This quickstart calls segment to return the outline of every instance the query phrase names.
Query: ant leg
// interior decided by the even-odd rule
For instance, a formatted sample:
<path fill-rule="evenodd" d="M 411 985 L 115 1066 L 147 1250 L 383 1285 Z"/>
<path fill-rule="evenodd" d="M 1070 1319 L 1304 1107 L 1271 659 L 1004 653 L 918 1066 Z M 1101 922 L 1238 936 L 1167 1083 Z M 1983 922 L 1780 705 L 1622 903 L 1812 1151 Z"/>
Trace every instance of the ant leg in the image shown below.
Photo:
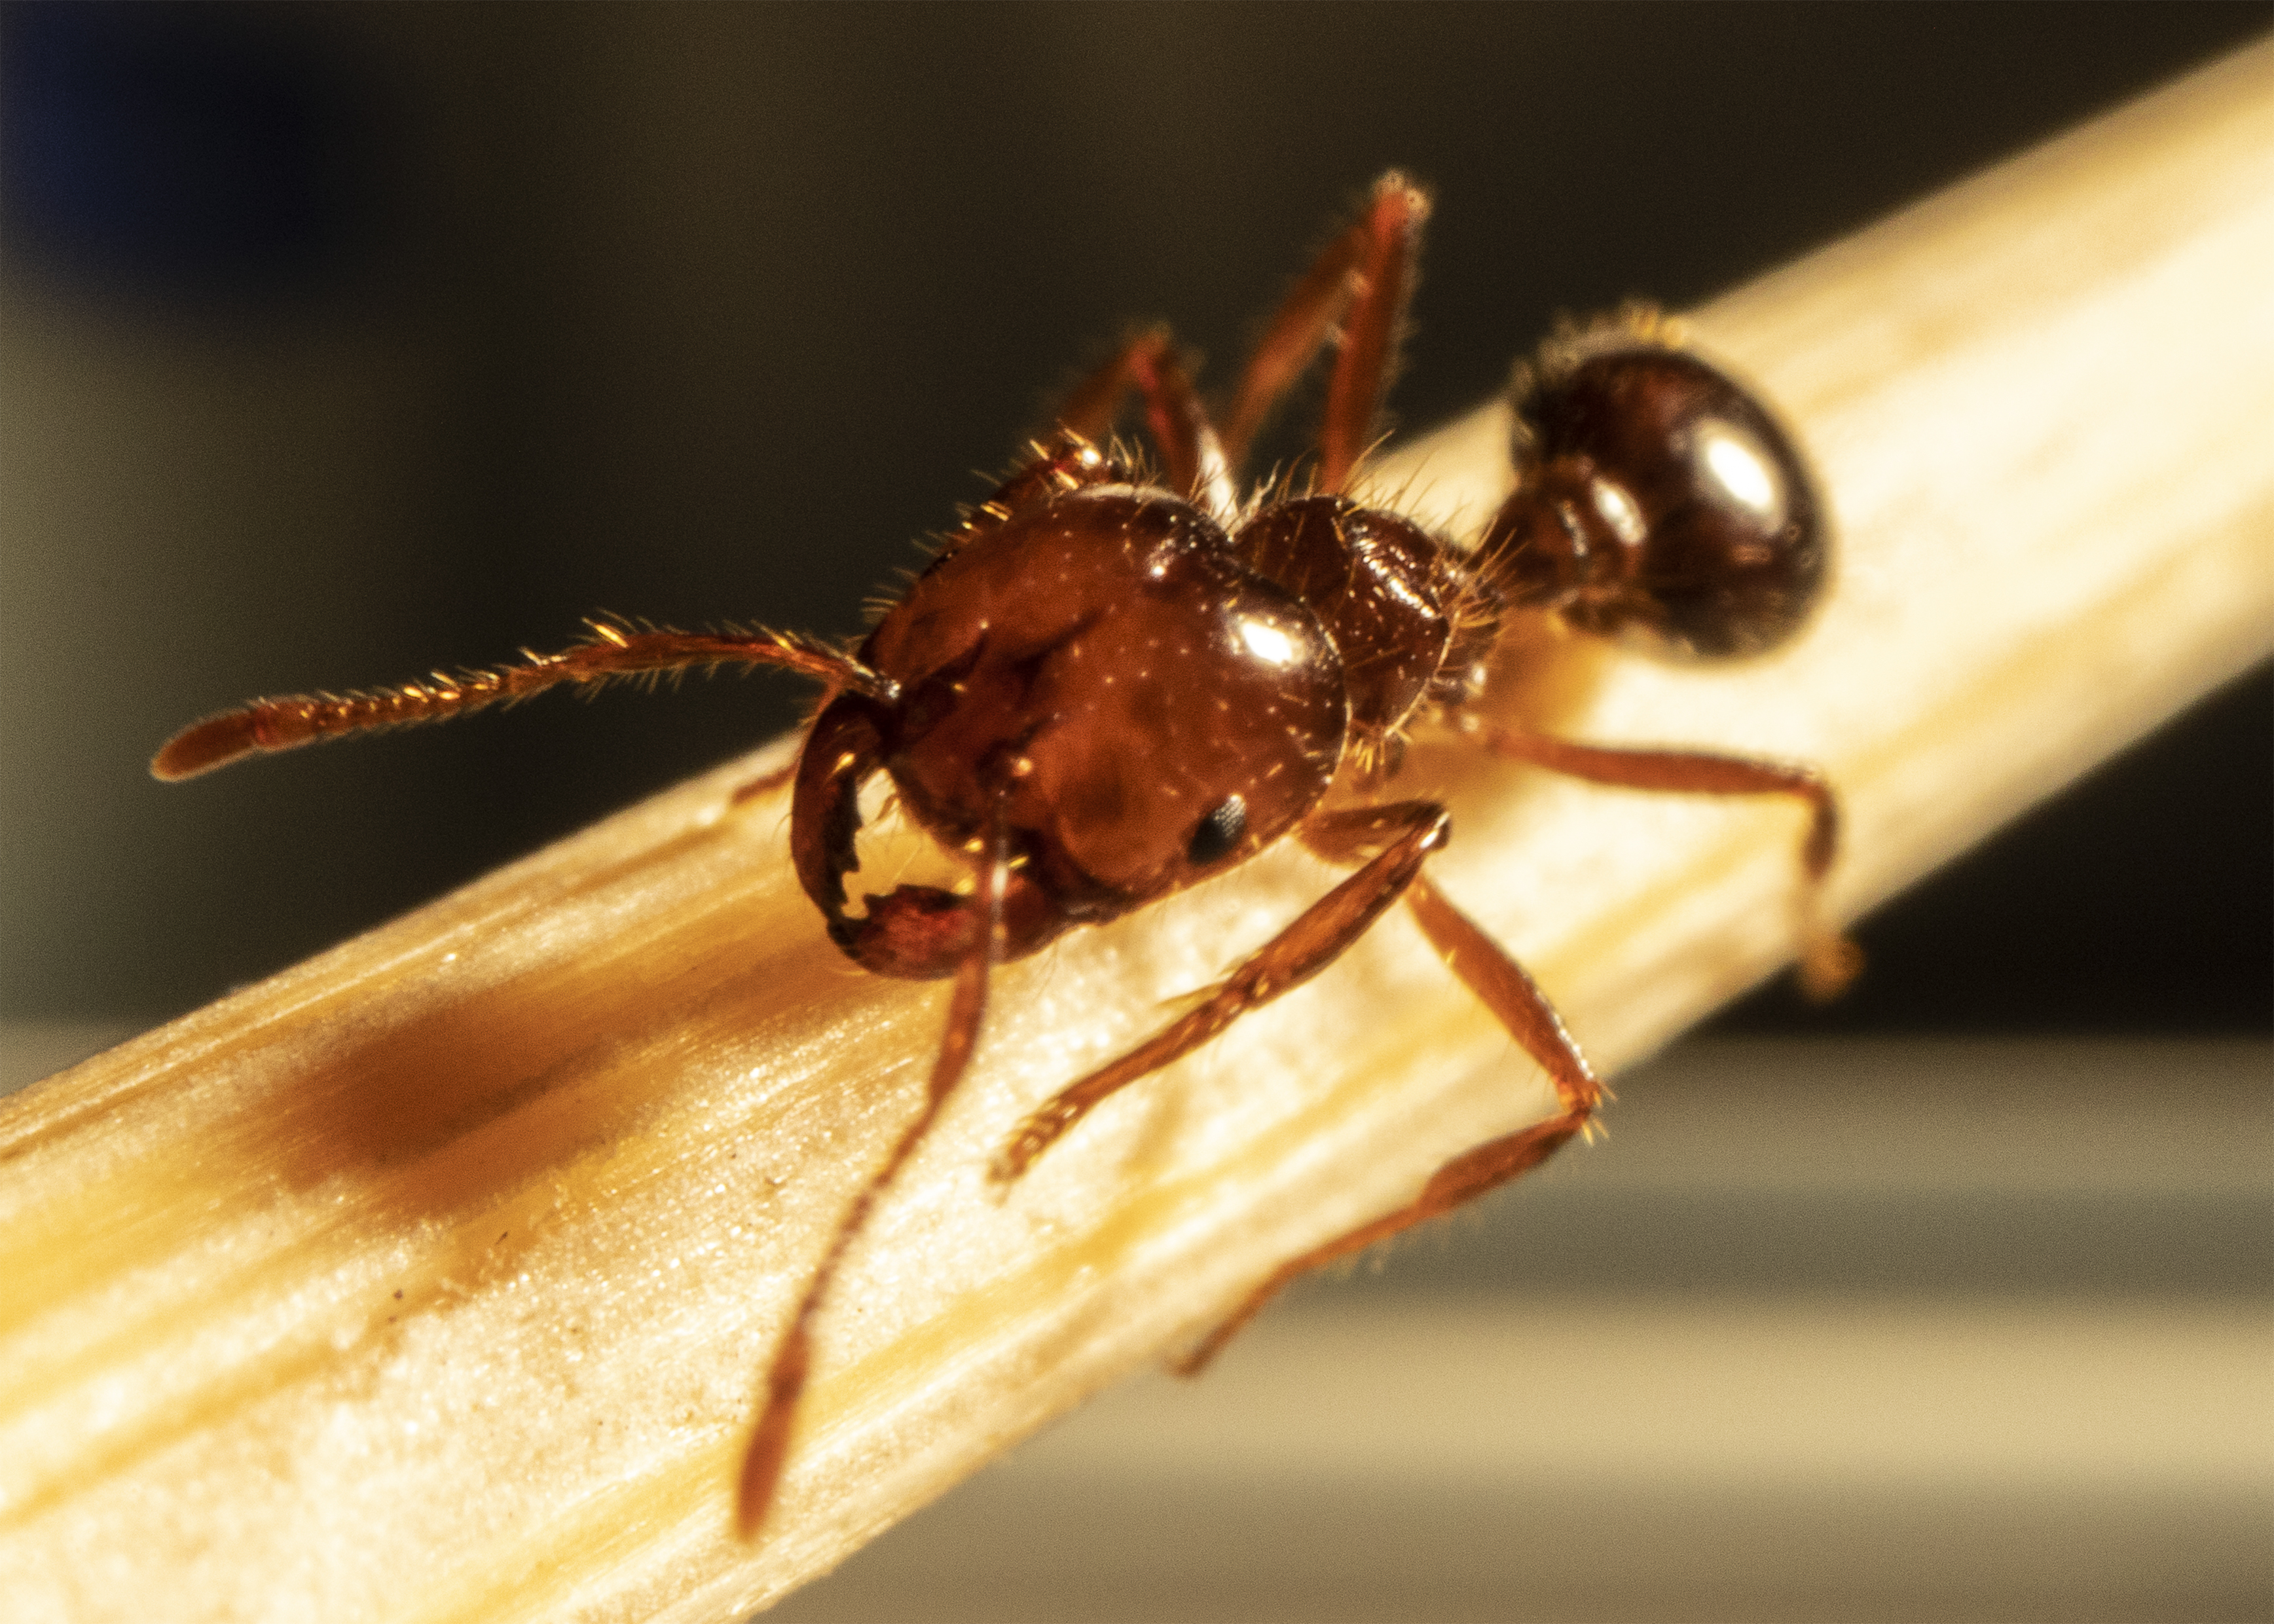
<path fill-rule="evenodd" d="M 738 807 L 752 800 L 763 797 L 791 782 L 797 777 L 799 764 L 794 759 L 785 766 L 738 786 L 730 795 L 729 804 Z"/>
<path fill-rule="evenodd" d="M 766 1518 L 785 1464 L 796 1409 L 810 1373 L 810 1329 L 844 1255 L 864 1226 L 878 1198 L 929 1132 L 972 1059 L 986 1006 L 990 975 L 1000 948 L 1002 901 L 1008 872 L 1009 841 L 998 799 L 970 908 L 982 922 L 956 974 L 945 1031 L 922 1108 L 846 1212 L 809 1280 L 767 1371 L 764 1386 L 766 1400 L 745 1458 L 738 1491 L 736 1528 L 743 1539 L 753 1539 Z"/>
<path fill-rule="evenodd" d="M 1169 1064 L 1221 1032 L 1240 1016 L 1302 984 L 1339 957 L 1416 880 L 1427 855 L 1443 845 L 1449 828 L 1449 814 L 1435 803 L 1415 801 L 1370 810 L 1363 815 L 1374 831 L 1396 835 L 1379 853 L 1239 966 L 1201 1005 L 1131 1052 L 1060 1091 L 1021 1123 L 991 1163 L 990 1178 L 1004 1183 L 1020 1177 L 1038 1156 L 1105 1098 Z M 1323 813 L 1314 823 L 1344 816 Z"/>
<path fill-rule="evenodd" d="M 1480 927 L 1449 903 L 1427 875 L 1419 875 L 1405 896 L 1417 921 L 1448 965 L 1547 1073 L 1567 1109 L 1591 1111 L 1604 1095 L 1601 1085 L 1553 1006 L 1524 967 Z M 1352 863 L 1363 860 L 1382 843 L 1383 833 L 1376 809 L 1359 809 L 1315 818 L 1300 831 L 1306 844 L 1330 862 Z"/>
<path fill-rule="evenodd" d="M 1411 292 L 1420 228 L 1430 208 L 1427 196 L 1395 170 L 1375 182 L 1363 218 L 1328 245 L 1275 314 L 1247 364 L 1224 438 L 1231 465 L 1241 466 L 1262 423 L 1340 322 L 1344 328 L 1340 354 L 1330 383 L 1321 436 L 1321 487 L 1330 492 L 1341 491 L 1360 457 L 1369 449 L 1375 413 L 1393 371 L 1405 303 Z"/>
<path fill-rule="evenodd" d="M 1406 898 L 1422 929 L 1457 975 L 1547 1071 L 1562 1108 L 1557 1114 L 1469 1151 L 1440 1167 L 1414 1202 L 1286 1262 L 1250 1293 L 1237 1310 L 1173 1366 L 1180 1375 L 1197 1375 L 1254 1315 L 1292 1280 L 1313 1270 L 1466 1203 L 1539 1165 L 1570 1140 L 1586 1132 L 1595 1110 L 1608 1096 L 1548 1001 L 1522 966 L 1457 910 L 1425 878 L 1417 878 Z"/>
<path fill-rule="evenodd" d="M 1598 1107 L 1609 1097 L 1548 1001 L 1522 965 L 1449 902 L 1426 876 L 1420 876 L 1407 892 L 1407 903 L 1429 940 L 1453 971 L 1547 1073 L 1562 1108 L 1556 1114 L 1465 1152 L 1439 1167 L 1414 1202 L 1287 1261 L 1254 1289 L 1228 1318 L 1173 1365 L 1178 1374 L 1195 1375 L 1277 1294 L 1299 1276 L 1466 1203 L 1539 1166 L 1573 1137 L 1585 1135 Z M 1340 854 L 1329 839 L 1309 842 L 1330 858 Z"/>
<path fill-rule="evenodd" d="M 1836 996 L 1862 969 L 1862 952 L 1821 920 L 1821 890 L 1840 844 L 1837 797 L 1819 772 L 1812 767 L 1698 752 L 1590 746 L 1464 718 L 1462 729 L 1497 756 L 1613 787 L 1727 796 L 1778 793 L 1797 798 L 1810 808 L 1811 820 L 1799 852 L 1803 874 L 1801 981 L 1805 991 L 1818 1001 Z"/>
<path fill-rule="evenodd" d="M 608 620 L 592 620 L 588 640 L 560 653 L 540 654 L 523 649 L 523 662 L 344 694 L 296 695 L 264 699 L 205 718 L 169 740 L 151 763 L 152 774 L 167 782 L 196 775 L 251 754 L 282 751 L 360 731 L 444 720 L 502 702 L 516 702 L 564 682 L 593 685 L 623 676 L 733 664 L 778 667 L 887 702 L 897 700 L 898 684 L 817 639 L 802 634 L 766 631 L 688 633 L 667 630 L 634 631 Z"/>
<path fill-rule="evenodd" d="M 798 775 L 798 757 L 792 755 L 787 767 L 777 767 L 769 774 L 761 774 L 745 785 L 734 785 L 734 792 L 726 798 L 728 806 L 738 807 L 747 801 L 757 801 L 760 796 L 769 796 Z M 833 693 L 827 699 L 834 699 Z"/>
<path fill-rule="evenodd" d="M 1371 229 L 1357 298 L 1345 321 L 1341 351 L 1331 377 L 1320 438 L 1321 485 L 1331 493 L 1344 490 L 1360 458 L 1372 449 L 1380 405 L 1394 372 L 1419 250 L 1419 229 L 1429 209 L 1426 196 L 1394 174 L 1377 184 L 1367 222 Z"/>
<path fill-rule="evenodd" d="M 840 691 L 833 683 L 825 688 L 798 730 L 799 746 L 785 765 L 736 787 L 730 795 L 728 805 L 738 808 L 794 782 L 799 775 L 805 743 L 811 738 L 817 719 L 838 697 Z"/>
<path fill-rule="evenodd" d="M 1231 465 L 1165 327 L 1156 327 L 1127 340 L 1111 359 L 1071 392 L 1058 414 L 1061 427 L 1100 444 L 1111 433 L 1124 395 L 1133 387 L 1144 397 L 1148 427 L 1166 464 L 1167 486 L 1194 499 L 1220 522 L 1229 523 L 1237 508 Z"/>

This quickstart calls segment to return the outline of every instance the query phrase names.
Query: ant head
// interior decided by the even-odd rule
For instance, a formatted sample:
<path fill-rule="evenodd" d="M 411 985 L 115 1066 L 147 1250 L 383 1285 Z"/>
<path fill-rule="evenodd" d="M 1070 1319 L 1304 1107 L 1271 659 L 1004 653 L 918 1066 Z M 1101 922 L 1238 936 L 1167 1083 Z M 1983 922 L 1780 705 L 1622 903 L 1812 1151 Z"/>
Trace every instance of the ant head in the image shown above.
<path fill-rule="evenodd" d="M 1110 483 L 1063 493 L 1013 511 L 982 539 L 939 558 L 869 637 L 862 658 L 901 684 L 902 701 L 874 706 L 877 762 L 891 773 L 902 805 L 944 843 L 967 845 L 1000 807 L 1019 855 L 1020 870 L 1066 918 L 1108 918 L 1253 856 L 1308 814 L 1336 774 L 1349 723 L 1341 660 L 1330 638 L 1299 600 L 1241 565 L 1216 523 L 1185 502 L 1156 490 Z"/>
<path fill-rule="evenodd" d="M 1827 551 L 1819 502 L 1806 468 L 1788 437 L 1756 398 L 1721 370 L 1675 345 L 1668 324 L 1651 313 L 1630 310 L 1613 321 L 1553 340 L 1537 365 L 1519 368 L 1516 387 L 1517 487 L 1489 528 L 1479 560 L 1510 602 L 1547 608 L 1581 631 L 1631 636 L 1660 652 L 1712 657 L 1756 653 L 1786 639 L 1807 616 L 1825 577 Z"/>

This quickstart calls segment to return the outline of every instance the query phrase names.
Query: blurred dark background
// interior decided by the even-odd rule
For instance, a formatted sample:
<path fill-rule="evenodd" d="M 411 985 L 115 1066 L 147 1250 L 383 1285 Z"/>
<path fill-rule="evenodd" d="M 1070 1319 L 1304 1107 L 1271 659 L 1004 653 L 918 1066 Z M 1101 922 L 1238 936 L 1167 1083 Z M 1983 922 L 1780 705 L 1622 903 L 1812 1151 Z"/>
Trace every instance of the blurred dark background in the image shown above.
<path fill-rule="evenodd" d="M 1638 293 L 1690 305 L 2274 27 L 2267 5 L 1572 7 L 238 6 L 14 4 L 0 13 L 0 1016 L 156 1020 L 277 969 L 790 725 L 802 690 L 787 681 L 696 683 L 667 702 L 624 693 L 297 756 L 169 789 L 146 776 L 148 752 L 181 722 L 255 693 L 374 683 L 563 642 L 599 608 L 685 625 L 729 618 L 853 632 L 864 599 L 1008 458 L 1055 389 L 1133 317 L 1169 316 L 1225 371 L 1252 322 L 1353 191 L 1395 162 L 1439 187 L 1401 418 L 1420 427 L 1484 397 L 1554 316 Z M 1768 990 L 1721 1019 L 1723 1030 L 2265 1032 L 2274 1009 L 2274 689 L 2261 670 L 1864 924 L 1871 976 L 1829 1013 Z"/>

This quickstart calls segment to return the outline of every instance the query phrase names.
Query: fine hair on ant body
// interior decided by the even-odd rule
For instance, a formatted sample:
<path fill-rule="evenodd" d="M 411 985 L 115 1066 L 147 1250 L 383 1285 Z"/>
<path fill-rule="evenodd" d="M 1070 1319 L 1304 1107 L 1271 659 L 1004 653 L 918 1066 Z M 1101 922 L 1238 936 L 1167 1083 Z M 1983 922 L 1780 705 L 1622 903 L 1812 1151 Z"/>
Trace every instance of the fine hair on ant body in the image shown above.
<path fill-rule="evenodd" d="M 1401 900 L 1439 956 L 1548 1075 L 1555 1114 L 1445 1163 L 1410 1204 L 1281 1265 L 1179 1363 L 1196 1371 L 1288 1280 L 1514 1179 L 1589 1129 L 1605 1091 L 1528 972 L 1440 893 L 1424 869 L 1450 834 L 1444 804 L 1387 797 L 1409 736 L 1449 731 L 1492 755 L 1608 785 L 1720 795 L 1781 794 L 1806 804 L 1804 976 L 1821 990 L 1853 971 L 1853 949 L 1812 920 L 1838 840 L 1834 794 L 1811 768 L 1704 752 L 1592 747 L 1487 721 L 1475 709 L 1503 630 L 1525 613 L 1698 659 L 1751 653 L 1789 637 L 1818 596 L 1828 563 L 1820 505 L 1802 458 L 1765 407 L 1644 310 L 1563 332 L 1517 374 L 1516 487 L 1469 552 L 1408 517 L 1352 498 L 1396 357 L 1427 196 L 1391 172 L 1298 282 L 1266 328 L 1217 427 L 1164 329 L 1132 336 L 1064 403 L 1054 434 L 959 526 L 855 649 L 772 631 L 687 633 L 596 620 L 584 643 L 495 668 L 365 691 L 267 699 L 200 721 L 164 745 L 152 768 L 163 780 L 361 730 L 443 719 L 564 684 L 720 665 L 783 667 L 825 690 L 794 766 L 741 794 L 792 782 L 791 860 L 839 948 L 877 975 L 952 980 L 945 1028 L 922 1106 L 843 1214 L 781 1336 L 740 1482 L 737 1526 L 753 1536 L 772 1504 L 809 1371 L 812 1327 L 845 1253 L 968 1069 L 982 1033 L 991 968 L 1227 872 L 1287 835 L 1351 873 L 1156 1035 L 1036 1107 L 1006 1138 L 989 1173 L 1007 1184 L 1094 1107 L 1325 969 Z M 849 907 L 862 787 L 882 773 L 913 820 L 970 873 L 968 890 L 906 884 Z M 1321 350 L 1335 348 L 1312 482 L 1243 490 L 1239 474 L 1259 428 Z M 1163 469 L 1148 476 L 1111 439 L 1123 402 L 1136 395 Z"/>

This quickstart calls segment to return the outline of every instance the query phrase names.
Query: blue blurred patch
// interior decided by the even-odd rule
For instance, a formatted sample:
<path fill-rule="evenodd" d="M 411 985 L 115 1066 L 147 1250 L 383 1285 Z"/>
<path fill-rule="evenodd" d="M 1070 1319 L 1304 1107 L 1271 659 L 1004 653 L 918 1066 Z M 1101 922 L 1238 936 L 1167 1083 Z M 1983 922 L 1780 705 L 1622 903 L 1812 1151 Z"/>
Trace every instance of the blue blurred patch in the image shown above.
<path fill-rule="evenodd" d="M 11 258 L 70 279 L 161 293 L 257 298 L 307 288 L 340 267 L 369 214 L 366 114 L 349 73 L 290 34 L 232 8 L 11 0 L 0 10 L 0 226 Z"/>

